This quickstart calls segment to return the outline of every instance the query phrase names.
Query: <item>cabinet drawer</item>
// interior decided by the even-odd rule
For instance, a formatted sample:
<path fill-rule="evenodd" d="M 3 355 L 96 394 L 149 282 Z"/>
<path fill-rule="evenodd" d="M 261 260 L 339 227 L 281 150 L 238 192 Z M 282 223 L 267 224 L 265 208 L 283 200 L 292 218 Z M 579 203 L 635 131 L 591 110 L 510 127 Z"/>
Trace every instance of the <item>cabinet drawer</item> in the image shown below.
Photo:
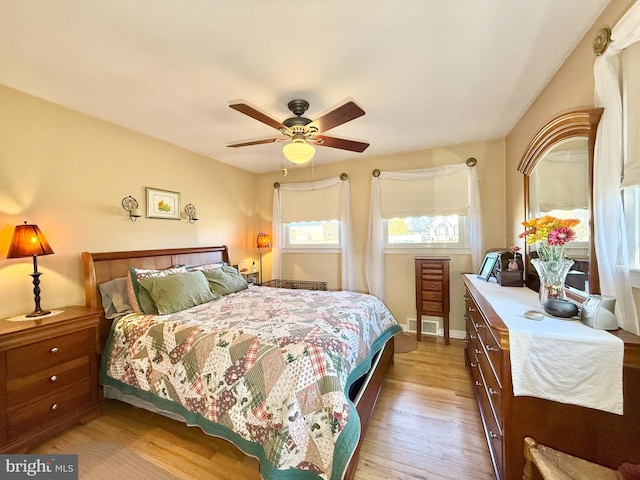
<path fill-rule="evenodd" d="M 444 271 L 444 265 L 440 263 L 435 264 L 433 263 L 426 263 L 428 264 L 423 263 L 421 266 L 421 271 L 423 276 L 426 275 L 437 275 L 442 276 Z"/>
<path fill-rule="evenodd" d="M 502 431 L 502 417 L 501 413 L 502 397 L 502 386 L 496 377 L 485 352 L 480 344 L 477 348 L 476 352 L 479 352 L 476 357 L 478 361 L 479 368 L 483 378 L 482 382 L 485 388 L 489 403 L 498 424 Z"/>
<path fill-rule="evenodd" d="M 7 378 L 10 379 L 25 376 L 71 360 L 89 354 L 91 350 L 90 330 L 86 329 L 65 335 L 44 340 L 7 351 L 6 356 Z"/>
<path fill-rule="evenodd" d="M 440 281 L 430 280 L 432 281 L 423 281 L 422 284 L 422 289 L 423 291 L 427 290 L 432 291 L 440 291 L 440 292 L 444 290 L 443 285 L 444 284 Z"/>
<path fill-rule="evenodd" d="M 443 313 L 443 303 L 439 302 L 430 302 L 425 301 L 421 302 L 421 312 L 439 313 Z"/>
<path fill-rule="evenodd" d="M 59 422 L 64 419 L 75 413 L 76 410 L 91 404 L 91 388 L 90 381 L 86 381 L 26 406 L 12 411 L 8 416 L 8 435 L 10 439 L 14 439 L 28 432 L 36 431 L 41 428 L 53 423 Z"/>
<path fill-rule="evenodd" d="M 481 406 L 481 414 L 486 436 L 492 459 L 496 468 L 496 473 L 501 474 L 503 462 L 503 447 L 502 449 L 503 436 L 502 429 L 499 425 L 491 407 L 491 402 L 482 375 L 482 371 L 479 367 L 480 385 L 476 384 L 476 392 L 478 400 Z"/>
<path fill-rule="evenodd" d="M 67 387 L 72 384 L 77 383 L 83 380 L 89 380 L 91 376 L 91 363 L 88 356 L 84 356 L 56 366 L 23 377 L 12 379 L 7 382 L 7 406 L 10 409 L 23 403 L 32 401 L 37 398 L 50 395 Z"/>
<path fill-rule="evenodd" d="M 442 291 L 423 291 L 422 294 L 422 301 L 439 302 L 443 302 L 444 298 L 443 293 Z"/>

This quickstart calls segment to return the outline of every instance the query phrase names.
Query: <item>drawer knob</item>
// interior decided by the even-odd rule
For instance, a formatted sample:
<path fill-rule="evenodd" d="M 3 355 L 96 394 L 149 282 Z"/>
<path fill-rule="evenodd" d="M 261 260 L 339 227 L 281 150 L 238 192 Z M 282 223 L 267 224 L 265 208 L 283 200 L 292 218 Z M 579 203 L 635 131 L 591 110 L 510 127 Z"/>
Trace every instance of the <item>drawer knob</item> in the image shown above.
<path fill-rule="evenodd" d="M 475 312 L 478 310 L 472 307 L 470 307 L 467 309 L 471 312 Z"/>
<path fill-rule="evenodd" d="M 497 395 L 500 393 L 494 389 L 490 387 L 489 389 L 489 393 L 492 395 Z"/>
<path fill-rule="evenodd" d="M 468 299 L 468 298 L 465 294 L 463 297 L 463 300 L 467 301 Z"/>
<path fill-rule="evenodd" d="M 477 329 L 481 328 L 485 328 L 485 326 L 486 325 L 475 322 L 474 325 Z"/>
<path fill-rule="evenodd" d="M 482 383 L 480 381 L 476 380 L 475 383 L 476 386 L 481 387 L 482 385 Z"/>
<path fill-rule="evenodd" d="M 491 430 L 489 430 L 489 436 L 493 439 L 498 438 L 498 434 L 497 434 Z"/>
<path fill-rule="evenodd" d="M 58 404 L 56 403 L 51 406 L 51 410 L 54 411 L 58 409 Z"/>
<path fill-rule="evenodd" d="M 52 382 L 56 382 L 58 378 L 56 377 L 58 376 L 54 375 L 50 377 L 50 381 Z"/>
<path fill-rule="evenodd" d="M 476 367 L 476 363 L 475 362 L 471 362 L 470 365 L 473 369 L 474 368 Z"/>
<path fill-rule="evenodd" d="M 58 347 L 53 347 L 50 349 L 50 353 L 54 354 L 58 352 Z"/>
<path fill-rule="evenodd" d="M 491 351 L 495 351 L 496 352 L 500 350 L 499 348 L 492 346 L 487 346 L 487 350 Z"/>
<path fill-rule="evenodd" d="M 475 352 L 478 356 L 479 355 L 483 353 L 477 348 L 476 347 Z"/>

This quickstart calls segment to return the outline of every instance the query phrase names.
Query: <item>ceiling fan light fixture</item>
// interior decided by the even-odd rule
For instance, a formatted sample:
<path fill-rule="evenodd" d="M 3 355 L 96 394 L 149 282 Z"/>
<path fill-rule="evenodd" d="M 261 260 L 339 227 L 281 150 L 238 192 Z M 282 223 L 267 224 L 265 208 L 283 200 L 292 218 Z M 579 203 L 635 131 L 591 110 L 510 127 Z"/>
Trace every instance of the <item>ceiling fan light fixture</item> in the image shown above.
<path fill-rule="evenodd" d="M 298 164 L 302 164 L 311 160 L 315 153 L 315 148 L 304 140 L 303 138 L 295 138 L 289 143 L 283 146 L 283 153 L 286 158 L 293 163 Z"/>

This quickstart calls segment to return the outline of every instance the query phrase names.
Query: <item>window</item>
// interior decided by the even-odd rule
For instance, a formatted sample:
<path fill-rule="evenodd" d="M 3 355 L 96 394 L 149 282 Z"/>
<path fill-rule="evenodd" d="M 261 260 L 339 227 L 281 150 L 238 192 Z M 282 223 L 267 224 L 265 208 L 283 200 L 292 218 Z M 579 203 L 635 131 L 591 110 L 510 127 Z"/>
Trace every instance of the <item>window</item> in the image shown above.
<path fill-rule="evenodd" d="M 544 212 L 540 212 L 541 217 L 547 215 L 562 219 L 577 219 L 581 222 L 575 227 L 573 229 L 575 233 L 575 240 L 571 242 L 571 246 L 582 243 L 588 244 L 589 240 L 589 210 L 586 208 L 578 208 L 569 210 L 555 209 Z"/>
<path fill-rule="evenodd" d="M 447 247 L 452 248 L 465 246 L 466 216 L 452 215 L 445 216 L 440 215 L 432 216 L 417 216 L 397 217 L 389 219 L 383 219 L 383 228 L 386 234 L 385 243 L 387 247 L 417 246 L 424 247 Z"/>
<path fill-rule="evenodd" d="M 340 247 L 340 222 L 337 220 L 325 220 L 321 221 L 297 222 L 284 223 L 283 228 L 284 248 L 308 248 L 321 249 L 330 248 L 334 249 Z"/>
<path fill-rule="evenodd" d="M 640 271 L 640 187 L 636 186 L 627 188 L 623 190 L 623 198 L 627 236 L 628 256 L 630 267 Z"/>
<path fill-rule="evenodd" d="M 627 239 L 627 249 L 628 259 L 631 276 L 631 282 L 634 287 L 640 288 L 640 140 L 635 132 L 638 124 L 640 124 L 640 113 L 637 108 L 640 103 L 640 83 L 637 76 L 640 69 L 640 43 L 636 43 L 623 50 L 622 55 L 623 109 L 624 141 L 624 153 L 625 159 L 622 195 Z"/>

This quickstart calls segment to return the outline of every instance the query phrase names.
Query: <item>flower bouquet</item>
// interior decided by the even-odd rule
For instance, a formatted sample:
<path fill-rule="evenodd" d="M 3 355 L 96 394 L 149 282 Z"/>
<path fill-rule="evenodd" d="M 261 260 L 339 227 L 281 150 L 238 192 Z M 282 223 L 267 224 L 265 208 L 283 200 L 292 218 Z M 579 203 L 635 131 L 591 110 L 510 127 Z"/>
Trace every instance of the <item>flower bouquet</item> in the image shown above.
<path fill-rule="evenodd" d="M 531 260 L 538 273 L 541 282 L 540 287 L 540 300 L 543 305 L 548 298 L 565 299 L 564 286 L 566 276 L 574 262 L 566 257 L 564 249 L 566 243 L 575 239 L 575 232 L 573 228 L 579 224 L 579 219 L 562 219 L 551 216 L 543 216 L 522 222 L 526 232 L 520 234 L 519 238 L 525 238 L 527 244 L 534 245 L 539 258 Z"/>

